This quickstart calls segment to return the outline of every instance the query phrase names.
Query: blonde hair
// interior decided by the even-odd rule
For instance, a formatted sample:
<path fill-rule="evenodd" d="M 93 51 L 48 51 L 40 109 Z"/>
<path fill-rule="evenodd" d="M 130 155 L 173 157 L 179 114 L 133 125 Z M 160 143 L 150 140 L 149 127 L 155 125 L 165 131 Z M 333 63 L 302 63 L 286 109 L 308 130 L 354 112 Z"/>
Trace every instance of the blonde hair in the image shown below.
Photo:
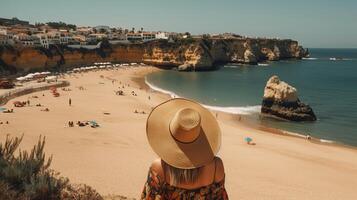
<path fill-rule="evenodd" d="M 170 183 L 168 184 L 175 186 L 179 184 L 186 183 L 195 183 L 198 179 L 200 172 L 200 168 L 186 169 L 177 168 L 170 165 L 163 161 L 162 160 L 165 177 L 167 172 L 167 175 L 168 173 L 170 179 Z"/>

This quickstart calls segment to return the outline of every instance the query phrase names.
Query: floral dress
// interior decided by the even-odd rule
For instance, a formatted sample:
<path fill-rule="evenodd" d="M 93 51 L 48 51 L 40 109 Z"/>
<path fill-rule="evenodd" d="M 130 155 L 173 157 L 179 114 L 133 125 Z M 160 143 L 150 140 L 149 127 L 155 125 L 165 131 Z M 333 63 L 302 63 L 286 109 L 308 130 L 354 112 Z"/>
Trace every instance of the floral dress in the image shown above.
<path fill-rule="evenodd" d="M 196 189 L 191 190 L 175 187 L 170 185 L 161 179 L 159 175 L 150 169 L 141 197 L 142 200 L 228 200 L 228 196 L 224 186 L 224 178 L 222 181 L 215 183 Z"/>

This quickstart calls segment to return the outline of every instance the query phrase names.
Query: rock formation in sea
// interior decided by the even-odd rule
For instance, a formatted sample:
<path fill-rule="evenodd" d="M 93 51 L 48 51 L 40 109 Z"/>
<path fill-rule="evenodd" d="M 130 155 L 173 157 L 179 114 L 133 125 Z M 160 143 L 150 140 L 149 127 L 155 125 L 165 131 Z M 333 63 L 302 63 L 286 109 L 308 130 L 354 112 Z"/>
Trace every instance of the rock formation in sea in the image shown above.
<path fill-rule="evenodd" d="M 22 72 L 44 69 L 54 69 L 59 70 L 82 65 L 89 65 L 95 62 L 141 62 L 165 68 L 177 68 L 183 71 L 189 71 L 210 70 L 214 69 L 221 64 L 230 63 L 234 63 L 255 64 L 269 60 L 294 59 L 300 59 L 306 55 L 306 51 L 299 45 L 297 41 L 289 40 L 244 38 L 226 39 L 198 39 L 191 38 L 187 39 L 176 39 L 175 41 L 159 40 L 144 43 L 118 44 L 113 45 L 108 43 L 103 44 L 97 49 L 72 48 L 65 46 L 53 46 L 49 49 L 39 47 L 29 48 L 23 47 L 16 48 L 9 46 L 0 46 L 0 74 Z"/>
<path fill-rule="evenodd" d="M 301 102 L 298 97 L 297 90 L 285 82 L 280 80 L 279 77 L 274 75 L 268 81 L 265 87 L 261 111 L 261 113 L 268 114 L 274 116 L 292 121 L 315 121 L 316 117 L 311 107 L 308 105 Z"/>

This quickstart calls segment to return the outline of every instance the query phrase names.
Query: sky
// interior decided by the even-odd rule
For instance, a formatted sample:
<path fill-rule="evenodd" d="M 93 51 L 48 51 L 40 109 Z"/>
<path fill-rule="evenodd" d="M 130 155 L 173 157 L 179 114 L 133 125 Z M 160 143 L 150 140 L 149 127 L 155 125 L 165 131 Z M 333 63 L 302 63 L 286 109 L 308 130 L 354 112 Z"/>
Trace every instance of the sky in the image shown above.
<path fill-rule="evenodd" d="M 99 25 L 107 25 L 115 27 L 132 28 L 140 29 L 142 27 L 146 30 L 155 30 L 181 32 L 189 32 L 193 34 L 208 33 L 219 33 L 230 32 L 250 36 L 287 38 L 297 40 L 305 47 L 326 48 L 357 48 L 357 0 L 258 0 L 0 0 L 0 17 L 10 18 L 14 17 L 34 23 L 38 22 L 61 21 L 78 25 L 94 26 Z"/>

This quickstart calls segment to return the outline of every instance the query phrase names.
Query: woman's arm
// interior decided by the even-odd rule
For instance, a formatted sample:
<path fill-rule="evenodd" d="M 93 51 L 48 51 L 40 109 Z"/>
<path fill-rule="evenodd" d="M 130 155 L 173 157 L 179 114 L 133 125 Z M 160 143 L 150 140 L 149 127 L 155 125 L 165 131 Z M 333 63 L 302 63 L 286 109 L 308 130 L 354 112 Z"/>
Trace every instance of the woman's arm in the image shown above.
<path fill-rule="evenodd" d="M 158 165 L 158 160 L 154 161 L 150 167 L 148 174 L 147 179 L 142 192 L 141 197 L 142 200 L 152 200 L 161 199 L 162 197 L 162 185 L 164 180 L 161 177 L 163 176 L 160 176 L 160 169 Z M 161 165 L 161 159 L 160 161 L 160 167 Z"/>

